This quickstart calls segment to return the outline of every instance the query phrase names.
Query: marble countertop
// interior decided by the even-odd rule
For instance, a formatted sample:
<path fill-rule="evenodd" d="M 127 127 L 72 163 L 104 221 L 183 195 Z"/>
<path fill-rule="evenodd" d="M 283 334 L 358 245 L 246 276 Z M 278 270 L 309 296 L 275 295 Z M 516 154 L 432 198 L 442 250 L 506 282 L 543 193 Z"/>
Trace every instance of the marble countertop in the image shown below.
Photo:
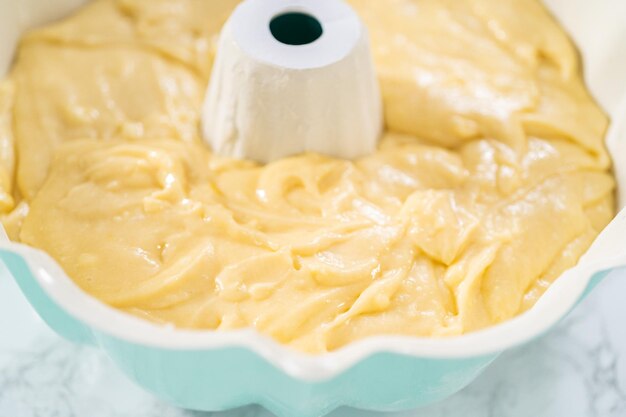
<path fill-rule="evenodd" d="M 503 355 L 476 381 L 464 390 L 446 401 L 424 409 L 385 416 L 396 417 L 626 417 L 626 271 L 614 273 L 556 328 L 541 339 Z M 103 354 L 92 348 L 75 346 L 61 339 L 50 331 L 29 306 L 4 268 L 0 264 L 0 417 L 272 417 L 269 413 L 257 406 L 221 413 L 202 413 L 180 410 L 162 403 L 127 380 Z M 340 408 L 331 417 L 374 417 L 380 414 Z"/>

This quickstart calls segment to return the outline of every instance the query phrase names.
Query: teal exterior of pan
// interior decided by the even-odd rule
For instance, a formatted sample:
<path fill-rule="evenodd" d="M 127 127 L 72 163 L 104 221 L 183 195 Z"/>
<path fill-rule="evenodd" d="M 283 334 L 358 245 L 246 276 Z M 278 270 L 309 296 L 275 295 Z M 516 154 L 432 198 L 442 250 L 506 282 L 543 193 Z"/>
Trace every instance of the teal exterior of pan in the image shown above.
<path fill-rule="evenodd" d="M 33 250 L 32 257 L 0 246 L 0 257 L 30 303 L 41 317 L 56 333 L 75 343 L 91 345 L 104 351 L 129 378 L 162 400 L 185 409 L 208 411 L 221 411 L 251 404 L 259 404 L 281 417 L 320 417 L 341 406 L 348 406 L 366 410 L 395 411 L 417 408 L 445 399 L 469 384 L 504 350 L 514 346 L 478 354 L 470 350 L 467 355 L 420 355 L 397 346 L 392 352 L 384 349 L 372 351 L 338 370 L 324 370 L 327 365 L 323 356 L 314 357 L 293 353 L 293 363 L 276 364 L 276 356 L 247 344 L 246 334 L 213 346 L 157 343 L 153 340 L 142 344 L 140 337 L 124 338 L 86 320 L 60 303 L 49 293 L 55 284 L 55 272 Z M 103 305 L 94 308 L 110 315 L 110 327 L 127 325 L 121 314 Z M 579 298 L 584 297 L 610 270 L 593 273 Z M 287 349 L 268 342 L 269 350 L 274 349 L 278 356 L 284 355 Z M 546 329 L 514 344 L 519 345 L 540 336 Z M 173 329 L 168 337 L 177 338 L 178 332 Z M 218 339 L 220 333 L 203 331 Z M 299 359 L 306 363 L 304 369 L 299 369 Z"/>

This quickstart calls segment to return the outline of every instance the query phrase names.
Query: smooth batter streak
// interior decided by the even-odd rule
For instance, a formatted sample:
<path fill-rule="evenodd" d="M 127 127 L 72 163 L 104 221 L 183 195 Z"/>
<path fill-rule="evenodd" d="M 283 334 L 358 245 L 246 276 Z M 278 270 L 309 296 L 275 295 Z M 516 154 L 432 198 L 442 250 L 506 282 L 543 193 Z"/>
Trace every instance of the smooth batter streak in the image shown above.
<path fill-rule="evenodd" d="M 218 32 L 237 2 L 224 0 L 97 0 L 68 19 L 25 35 L 11 76 L 0 84 L 0 215 L 11 238 L 50 252 L 82 289 L 113 306 L 146 319 L 188 328 L 225 330 L 250 326 L 296 349 L 317 353 L 332 350 L 369 335 L 396 334 L 437 337 L 461 334 L 506 320 L 531 307 L 552 281 L 575 262 L 614 215 L 613 181 L 603 139 L 608 120 L 585 90 L 576 51 L 564 33 L 537 0 L 350 0 L 370 29 L 384 100 L 387 131 L 376 154 L 353 162 L 309 154 L 281 160 L 266 166 L 214 157 L 199 138 L 199 111 L 210 73 Z"/>

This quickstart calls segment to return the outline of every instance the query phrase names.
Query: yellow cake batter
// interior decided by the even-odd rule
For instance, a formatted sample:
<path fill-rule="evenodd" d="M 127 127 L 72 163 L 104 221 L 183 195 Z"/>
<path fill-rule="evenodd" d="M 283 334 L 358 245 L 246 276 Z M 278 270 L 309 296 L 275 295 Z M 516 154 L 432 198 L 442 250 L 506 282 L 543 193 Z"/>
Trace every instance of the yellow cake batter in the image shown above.
<path fill-rule="evenodd" d="M 45 250 L 55 258 L 82 289 L 114 307 L 160 323 L 172 323 L 180 327 L 224 330 L 251 326 L 296 349 L 319 354 L 376 333 L 439 337 L 461 334 L 506 320 L 531 307 L 552 281 L 575 262 L 614 215 L 613 181 L 603 139 L 608 120 L 585 90 L 576 51 L 560 28 L 537 0 L 350 0 L 369 27 L 384 100 L 387 131 L 376 154 L 353 162 L 308 154 L 263 165 L 214 157 L 200 139 L 198 118 L 215 51 L 217 35 L 237 0 L 97 0 L 68 19 L 25 35 L 9 78 L 0 84 L 0 215 L 11 238 Z"/>

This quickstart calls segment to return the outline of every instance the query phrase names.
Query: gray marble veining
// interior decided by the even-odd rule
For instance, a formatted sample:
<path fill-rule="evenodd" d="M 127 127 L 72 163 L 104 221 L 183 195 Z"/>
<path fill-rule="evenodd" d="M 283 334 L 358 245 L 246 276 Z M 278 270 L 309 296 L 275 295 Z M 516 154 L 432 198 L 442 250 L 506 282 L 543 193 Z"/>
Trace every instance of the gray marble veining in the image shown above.
<path fill-rule="evenodd" d="M 614 274 L 557 327 L 543 338 L 501 356 L 477 381 L 450 399 L 424 409 L 385 416 L 394 417 L 626 417 L 626 272 Z M 5 272 L 0 270 L 0 417 L 272 417 L 260 407 L 251 407 L 220 413 L 202 413 L 180 410 L 162 403 L 130 382 L 118 372 L 105 356 L 94 349 L 71 345 L 50 332 L 31 310 Z M 331 417 L 373 417 L 381 414 L 349 409 L 339 409 Z"/>

